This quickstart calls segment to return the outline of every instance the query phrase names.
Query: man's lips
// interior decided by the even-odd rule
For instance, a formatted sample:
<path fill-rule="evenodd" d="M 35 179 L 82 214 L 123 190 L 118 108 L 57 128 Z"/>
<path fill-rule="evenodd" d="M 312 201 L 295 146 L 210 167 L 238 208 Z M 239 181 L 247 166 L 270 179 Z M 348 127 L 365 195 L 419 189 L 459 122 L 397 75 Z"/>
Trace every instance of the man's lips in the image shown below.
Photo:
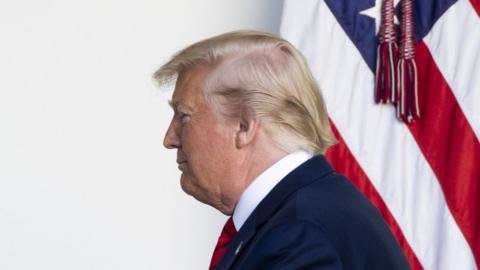
<path fill-rule="evenodd" d="M 188 161 L 184 160 L 177 159 L 177 161 L 175 161 L 179 164 L 181 163 L 185 163 Z"/>
<path fill-rule="evenodd" d="M 177 160 L 177 162 L 179 170 L 183 171 L 187 165 L 187 161 L 185 160 Z"/>

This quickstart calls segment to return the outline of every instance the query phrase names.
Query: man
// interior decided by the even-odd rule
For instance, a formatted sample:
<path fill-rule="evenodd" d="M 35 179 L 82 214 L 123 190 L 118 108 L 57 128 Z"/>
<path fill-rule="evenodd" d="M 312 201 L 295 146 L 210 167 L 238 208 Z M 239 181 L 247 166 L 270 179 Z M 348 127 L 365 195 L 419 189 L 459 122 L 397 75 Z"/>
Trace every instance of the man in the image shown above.
<path fill-rule="evenodd" d="M 228 33 L 198 42 L 180 51 L 154 74 L 154 78 L 161 84 L 177 80 L 171 103 L 174 115 L 164 139 L 165 147 L 177 150 L 177 161 L 181 174 L 181 186 L 186 193 L 232 217 L 228 220 L 213 256 L 210 268 L 221 269 L 409 269 L 408 264 L 395 239 L 377 211 L 361 193 L 343 176 L 336 174 L 322 155 L 335 140 L 330 129 L 324 102 L 313 77 L 300 53 L 287 41 L 266 33 L 250 31 Z"/>

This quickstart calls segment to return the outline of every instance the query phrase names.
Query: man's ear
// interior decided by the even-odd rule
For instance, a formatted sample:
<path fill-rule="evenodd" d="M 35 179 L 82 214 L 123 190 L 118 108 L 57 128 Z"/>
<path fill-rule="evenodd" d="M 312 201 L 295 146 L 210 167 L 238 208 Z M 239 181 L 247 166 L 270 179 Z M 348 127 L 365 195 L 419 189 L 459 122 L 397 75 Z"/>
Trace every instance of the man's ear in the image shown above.
<path fill-rule="evenodd" d="M 259 121 L 253 117 L 249 115 L 245 115 L 247 116 L 242 117 L 237 124 L 238 124 L 236 136 L 236 146 L 238 149 L 243 148 L 247 146 L 253 142 L 256 136 L 259 129 Z"/>

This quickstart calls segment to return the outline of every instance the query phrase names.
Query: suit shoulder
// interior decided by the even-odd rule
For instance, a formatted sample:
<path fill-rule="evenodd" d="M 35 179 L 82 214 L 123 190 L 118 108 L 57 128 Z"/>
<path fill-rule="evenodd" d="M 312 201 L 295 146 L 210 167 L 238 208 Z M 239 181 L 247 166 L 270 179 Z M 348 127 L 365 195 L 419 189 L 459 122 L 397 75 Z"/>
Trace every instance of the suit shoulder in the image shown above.
<path fill-rule="evenodd" d="M 351 181 L 342 175 L 332 173 L 317 180 L 301 188 L 283 204 L 282 210 L 278 212 L 275 218 L 280 223 L 289 223 L 289 219 L 304 224 L 312 224 L 307 227 L 320 229 L 324 235 L 337 251 L 343 265 L 348 269 L 356 269 L 352 264 L 363 265 L 369 265 L 369 269 L 380 269 L 388 267 L 384 269 L 409 269 L 408 264 L 396 240 L 379 212 L 361 192 L 353 185 Z"/>

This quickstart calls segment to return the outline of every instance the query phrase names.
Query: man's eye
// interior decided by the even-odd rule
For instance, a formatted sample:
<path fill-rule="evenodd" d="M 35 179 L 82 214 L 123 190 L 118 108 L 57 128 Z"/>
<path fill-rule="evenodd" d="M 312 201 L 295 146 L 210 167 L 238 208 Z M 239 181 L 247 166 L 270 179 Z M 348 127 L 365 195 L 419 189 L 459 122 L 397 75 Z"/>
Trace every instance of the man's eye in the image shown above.
<path fill-rule="evenodd" d="M 182 123 L 186 123 L 190 118 L 191 117 L 187 114 L 181 113 L 180 115 L 179 113 L 179 118 Z"/>

